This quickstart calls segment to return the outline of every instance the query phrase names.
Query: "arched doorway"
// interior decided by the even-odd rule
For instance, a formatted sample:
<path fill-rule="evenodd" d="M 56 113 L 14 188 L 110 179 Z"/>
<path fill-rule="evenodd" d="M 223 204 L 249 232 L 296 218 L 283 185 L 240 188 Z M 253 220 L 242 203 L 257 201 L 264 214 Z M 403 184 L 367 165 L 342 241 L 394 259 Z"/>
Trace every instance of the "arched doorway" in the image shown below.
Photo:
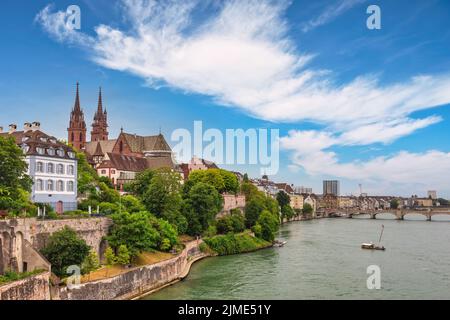
<path fill-rule="evenodd" d="M 58 201 L 56 204 L 56 212 L 59 214 L 63 214 L 64 210 L 63 207 L 63 203 L 62 201 Z"/>
<path fill-rule="evenodd" d="M 98 254 L 100 264 L 105 262 L 105 253 L 108 246 L 108 241 L 104 239 L 103 238 L 101 242 L 100 242 Z"/>

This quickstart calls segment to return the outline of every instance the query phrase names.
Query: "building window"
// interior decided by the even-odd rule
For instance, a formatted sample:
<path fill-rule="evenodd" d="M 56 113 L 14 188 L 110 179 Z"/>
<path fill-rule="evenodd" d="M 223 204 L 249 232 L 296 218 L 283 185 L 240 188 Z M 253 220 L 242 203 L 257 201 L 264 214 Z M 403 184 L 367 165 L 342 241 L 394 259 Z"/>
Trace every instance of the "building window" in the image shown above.
<path fill-rule="evenodd" d="M 69 175 L 73 175 L 74 173 L 74 167 L 73 165 L 69 165 L 67 169 L 67 174 Z"/>
<path fill-rule="evenodd" d="M 119 152 L 122 153 L 123 151 L 123 143 L 121 140 L 119 143 Z"/>
<path fill-rule="evenodd" d="M 41 162 L 37 162 L 36 172 L 44 172 L 44 164 Z"/>
<path fill-rule="evenodd" d="M 37 153 L 42 155 L 43 154 L 45 153 L 45 149 L 41 147 L 37 147 L 36 149 Z"/>
<path fill-rule="evenodd" d="M 22 150 L 25 154 L 29 151 L 30 147 L 28 145 L 24 144 L 22 146 Z"/>
<path fill-rule="evenodd" d="M 115 170 L 111 170 L 111 174 L 115 174 L 117 172 Z"/>
<path fill-rule="evenodd" d="M 64 165 L 62 164 L 58 164 L 57 167 L 57 174 L 64 174 Z"/>
<path fill-rule="evenodd" d="M 57 183 L 57 188 L 56 190 L 60 192 L 64 191 L 64 185 L 63 181 L 59 180 Z"/>
<path fill-rule="evenodd" d="M 54 156 L 55 154 L 55 150 L 52 148 L 48 148 L 47 150 L 47 154 L 51 156 Z"/>
<path fill-rule="evenodd" d="M 106 174 L 106 170 L 101 170 L 101 174 Z"/>
<path fill-rule="evenodd" d="M 43 189 L 43 181 L 41 179 L 37 179 L 39 180 L 36 180 L 36 191 L 42 191 Z"/>
<path fill-rule="evenodd" d="M 65 154 L 63 149 L 58 149 L 57 151 L 57 155 L 61 157 L 64 157 L 64 153 Z"/>
<path fill-rule="evenodd" d="M 67 191 L 69 192 L 73 192 L 74 190 L 74 183 L 73 181 L 69 181 L 67 184 Z"/>
<path fill-rule="evenodd" d="M 47 166 L 47 172 L 50 173 L 54 173 L 54 167 L 53 163 L 48 163 Z"/>
<path fill-rule="evenodd" d="M 71 158 L 75 158 L 75 153 L 73 152 L 68 152 L 68 156 Z"/>
<path fill-rule="evenodd" d="M 54 189 L 54 185 L 53 180 L 48 180 L 47 183 L 47 190 L 49 191 L 53 191 Z"/>

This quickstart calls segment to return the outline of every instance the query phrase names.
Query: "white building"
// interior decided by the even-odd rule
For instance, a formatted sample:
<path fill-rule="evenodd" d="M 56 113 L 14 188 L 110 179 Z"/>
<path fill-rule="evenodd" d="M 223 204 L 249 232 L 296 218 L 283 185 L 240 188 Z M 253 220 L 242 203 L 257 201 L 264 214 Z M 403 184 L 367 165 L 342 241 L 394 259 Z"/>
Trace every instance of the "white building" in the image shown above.
<path fill-rule="evenodd" d="M 60 142 L 56 138 L 46 134 L 40 130 L 40 125 L 37 121 L 32 124 L 25 123 L 23 131 L 16 131 L 17 125 L 9 125 L 9 131 L 4 133 L 0 129 L 0 136 L 6 138 L 13 137 L 26 155 L 26 161 L 28 165 L 28 170 L 27 174 L 32 178 L 33 182 L 31 196 L 31 200 L 36 203 L 44 203 L 49 204 L 59 213 L 66 211 L 77 209 L 77 162 L 76 155 L 73 149 L 66 145 Z"/>

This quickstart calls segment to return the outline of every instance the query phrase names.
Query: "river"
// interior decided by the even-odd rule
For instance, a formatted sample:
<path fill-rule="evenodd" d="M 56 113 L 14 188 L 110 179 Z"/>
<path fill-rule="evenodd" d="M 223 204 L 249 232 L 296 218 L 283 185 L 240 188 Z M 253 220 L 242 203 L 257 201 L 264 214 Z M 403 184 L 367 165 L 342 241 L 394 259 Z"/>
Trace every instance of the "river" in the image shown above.
<path fill-rule="evenodd" d="M 378 219 L 382 214 L 376 220 L 357 218 L 351 219 L 341 218 L 294 222 L 283 225 L 278 234 L 277 239 L 288 241 L 283 248 L 272 248 L 246 254 L 221 257 L 208 258 L 194 264 L 188 277 L 182 281 L 144 298 L 145 299 L 450 299 L 450 222 L 400 221 L 389 219 Z M 367 289 L 367 269 L 368 265 L 378 265 L 381 271 L 381 289 Z M 361 250 L 360 243 L 370 241 L 377 242 L 381 225 L 385 226 L 382 243 L 386 247 L 386 251 Z"/>

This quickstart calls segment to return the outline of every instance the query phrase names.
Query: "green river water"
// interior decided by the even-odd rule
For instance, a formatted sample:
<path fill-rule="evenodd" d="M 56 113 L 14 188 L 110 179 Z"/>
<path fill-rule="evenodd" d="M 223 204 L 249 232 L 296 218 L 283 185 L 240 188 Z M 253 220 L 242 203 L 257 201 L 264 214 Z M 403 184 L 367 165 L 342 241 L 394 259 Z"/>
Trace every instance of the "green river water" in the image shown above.
<path fill-rule="evenodd" d="M 284 247 L 266 249 L 251 253 L 231 256 L 208 258 L 194 264 L 188 277 L 182 281 L 144 298 L 145 299 L 450 299 L 450 222 L 398 221 L 390 219 L 388 214 L 382 214 L 375 220 L 358 218 L 350 219 L 324 219 L 284 224 L 276 237 L 287 242 Z M 381 272 L 381 289 L 367 290 L 367 269 L 368 265 L 379 265 Z M 361 250 L 360 246 L 361 242 L 378 241 L 381 225 L 385 226 L 382 243 L 386 247 L 386 251 Z M 423 219 L 414 216 L 414 220 Z"/>

